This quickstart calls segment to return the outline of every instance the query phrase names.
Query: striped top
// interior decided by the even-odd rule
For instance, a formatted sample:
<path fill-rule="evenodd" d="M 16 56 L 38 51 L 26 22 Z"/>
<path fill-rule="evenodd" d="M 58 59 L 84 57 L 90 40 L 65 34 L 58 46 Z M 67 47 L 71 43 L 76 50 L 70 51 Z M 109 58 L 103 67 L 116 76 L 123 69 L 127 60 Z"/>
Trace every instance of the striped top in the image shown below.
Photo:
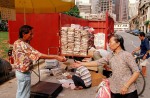
<path fill-rule="evenodd" d="M 86 87 L 90 86 L 92 84 L 91 75 L 88 69 L 84 66 L 81 66 L 77 68 L 75 75 L 79 77 L 81 77 L 81 78 L 84 82 Z"/>

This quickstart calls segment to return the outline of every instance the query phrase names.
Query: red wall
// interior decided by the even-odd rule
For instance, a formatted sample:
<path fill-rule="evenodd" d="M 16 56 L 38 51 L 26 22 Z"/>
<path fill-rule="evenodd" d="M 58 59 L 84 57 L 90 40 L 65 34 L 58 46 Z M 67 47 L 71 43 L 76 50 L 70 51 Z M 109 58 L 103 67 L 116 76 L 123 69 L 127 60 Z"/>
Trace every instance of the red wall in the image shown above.
<path fill-rule="evenodd" d="M 34 29 L 33 28 L 34 35 L 32 36 L 34 36 L 31 42 L 31 44 L 34 48 L 43 53 L 48 53 L 48 48 L 52 46 L 54 47 L 58 47 L 59 45 L 59 34 L 57 34 L 59 31 L 59 14 L 55 13 L 51 14 L 26 14 L 26 24 L 31 25 Z M 18 33 L 20 26 L 22 26 L 24 23 L 24 19 L 23 14 L 17 14 L 16 17 L 17 15 L 16 21 L 9 21 L 9 36 L 10 44 L 13 44 L 15 40 L 19 39 L 18 38 Z M 54 51 L 53 49 L 52 51 Z"/>
<path fill-rule="evenodd" d="M 95 32 L 94 30 L 94 33 L 98 33 L 102 32 L 105 33 L 106 31 L 106 21 L 89 21 L 89 26 L 94 28 Z"/>
<path fill-rule="evenodd" d="M 43 53 L 49 54 L 48 53 L 48 47 L 50 51 L 49 52 L 51 54 L 58 54 L 58 49 L 60 45 L 59 40 L 61 39 L 59 38 L 60 28 L 62 26 L 69 25 L 70 27 L 70 24 L 81 24 L 83 26 L 88 26 L 88 21 L 86 20 L 81 19 L 66 15 L 57 13 L 53 13 L 49 14 L 26 14 L 26 23 L 27 25 L 31 25 L 34 29 L 33 28 L 34 33 L 33 38 L 31 42 L 31 44 L 34 48 Z M 9 21 L 9 38 L 10 44 L 13 44 L 15 40 L 19 39 L 18 38 L 18 35 L 19 29 L 24 23 L 24 15 L 22 14 L 16 14 L 16 21 Z"/>
<path fill-rule="evenodd" d="M 52 13 L 48 14 L 26 14 L 26 23 L 27 25 L 31 25 L 34 29 L 33 28 L 34 34 L 34 36 L 32 42 L 31 40 L 31 45 L 36 49 L 41 52 L 44 53 L 48 54 L 48 49 L 50 48 L 49 54 L 58 54 L 58 49 L 55 49 L 60 47 L 60 41 L 59 43 L 60 38 L 59 33 L 60 35 L 60 28 L 63 26 L 70 26 L 70 24 L 79 24 L 82 26 L 89 26 L 94 28 L 95 29 L 95 33 L 102 32 L 104 32 L 106 35 L 106 42 L 108 41 L 107 38 L 108 34 L 113 32 L 114 28 L 114 22 L 112 18 L 107 15 L 106 21 L 98 21 L 100 22 L 94 21 L 90 21 L 74 17 L 63 14 L 56 13 Z M 9 38 L 10 44 L 13 44 L 16 39 L 17 41 L 18 37 L 18 33 L 19 29 L 23 24 L 24 26 L 24 15 L 22 14 L 16 14 L 16 21 L 9 21 Z"/>
<path fill-rule="evenodd" d="M 61 15 L 60 19 L 60 23 L 61 27 L 66 26 L 70 26 L 70 24 L 80 24 L 82 26 L 88 26 L 89 24 L 88 20 L 84 20 L 84 19 L 74 17 L 66 15 L 67 14 L 59 14 Z"/>
<path fill-rule="evenodd" d="M 106 15 L 106 20 L 102 21 L 89 21 L 89 26 L 94 28 L 95 32 L 93 33 L 104 33 L 105 35 L 105 40 L 106 38 L 105 43 L 105 50 L 108 42 L 108 39 L 109 35 L 113 34 L 114 32 L 114 21 L 108 14 L 107 12 Z"/>

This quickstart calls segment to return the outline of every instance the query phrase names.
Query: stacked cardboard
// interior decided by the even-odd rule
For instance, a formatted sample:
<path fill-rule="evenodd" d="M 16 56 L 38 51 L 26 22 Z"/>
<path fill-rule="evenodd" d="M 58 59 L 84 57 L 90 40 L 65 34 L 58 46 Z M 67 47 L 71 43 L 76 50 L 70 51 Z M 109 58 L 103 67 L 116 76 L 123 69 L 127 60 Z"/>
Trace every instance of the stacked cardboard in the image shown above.
<path fill-rule="evenodd" d="M 94 40 L 94 37 L 92 33 L 91 34 L 92 30 L 89 29 L 91 28 L 85 28 L 78 25 L 71 25 L 71 27 L 62 27 L 61 30 L 61 53 L 64 54 L 78 55 L 87 56 L 87 52 L 89 48 L 94 42 L 91 41 L 95 41 L 91 39 L 93 38 Z"/>

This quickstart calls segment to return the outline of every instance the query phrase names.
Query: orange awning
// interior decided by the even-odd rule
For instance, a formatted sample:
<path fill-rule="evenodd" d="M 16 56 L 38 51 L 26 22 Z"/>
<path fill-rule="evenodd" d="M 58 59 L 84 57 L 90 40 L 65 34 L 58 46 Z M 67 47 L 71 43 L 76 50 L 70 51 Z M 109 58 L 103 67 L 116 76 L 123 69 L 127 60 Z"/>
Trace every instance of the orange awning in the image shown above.
<path fill-rule="evenodd" d="M 59 0 L 15 0 L 15 3 L 16 13 L 45 13 L 60 12 L 69 11 L 71 7 L 72 8 L 74 5 L 74 3 L 72 2 L 66 2 Z"/>

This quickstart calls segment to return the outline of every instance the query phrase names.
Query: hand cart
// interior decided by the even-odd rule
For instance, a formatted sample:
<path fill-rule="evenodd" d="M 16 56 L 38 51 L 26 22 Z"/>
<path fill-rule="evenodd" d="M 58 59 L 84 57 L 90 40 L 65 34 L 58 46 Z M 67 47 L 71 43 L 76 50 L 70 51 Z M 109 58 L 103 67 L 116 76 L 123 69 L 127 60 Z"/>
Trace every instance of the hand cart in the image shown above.
<path fill-rule="evenodd" d="M 56 98 L 58 95 L 63 89 L 62 85 L 57 83 L 48 82 L 42 81 L 40 79 L 40 72 L 39 63 L 39 59 L 38 61 L 38 65 L 37 63 L 38 69 L 38 73 L 36 73 L 33 69 L 32 71 L 39 77 L 39 81 L 34 85 L 31 87 L 31 94 L 30 98 Z"/>

